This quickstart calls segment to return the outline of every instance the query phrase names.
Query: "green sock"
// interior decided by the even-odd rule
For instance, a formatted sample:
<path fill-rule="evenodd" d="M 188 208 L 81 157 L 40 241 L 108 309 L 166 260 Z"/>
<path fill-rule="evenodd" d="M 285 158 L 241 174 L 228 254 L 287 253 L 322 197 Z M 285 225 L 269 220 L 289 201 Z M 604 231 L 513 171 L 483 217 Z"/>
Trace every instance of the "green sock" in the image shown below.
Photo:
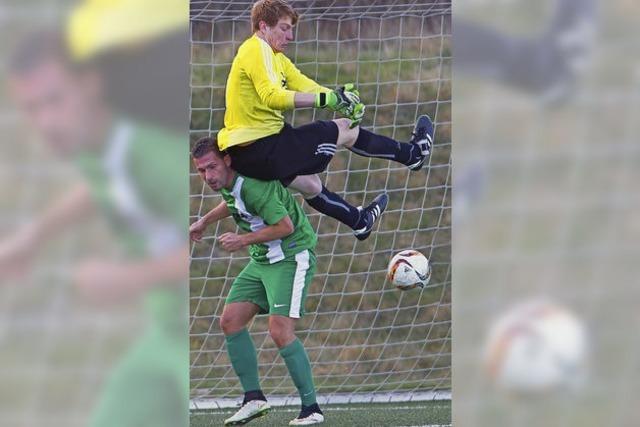
<path fill-rule="evenodd" d="M 246 328 L 234 334 L 225 337 L 228 353 L 231 363 L 236 374 L 239 378 L 243 388 L 244 392 L 255 390 L 260 390 L 257 356 L 253 341 Z"/>
<path fill-rule="evenodd" d="M 296 338 L 293 342 L 279 350 L 280 355 L 282 356 L 295 385 L 298 391 L 303 405 L 308 406 L 316 403 L 316 397 L 311 368 L 309 360 L 306 352 L 301 341 Z"/>

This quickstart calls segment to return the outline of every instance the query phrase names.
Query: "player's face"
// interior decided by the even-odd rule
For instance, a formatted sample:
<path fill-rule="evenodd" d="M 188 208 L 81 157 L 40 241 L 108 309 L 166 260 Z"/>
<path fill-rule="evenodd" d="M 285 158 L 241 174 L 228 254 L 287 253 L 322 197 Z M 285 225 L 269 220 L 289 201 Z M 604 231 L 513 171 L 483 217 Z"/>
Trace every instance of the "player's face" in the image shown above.
<path fill-rule="evenodd" d="M 91 128 L 95 122 L 94 110 L 96 92 L 90 88 L 88 75 L 80 75 L 68 69 L 61 63 L 50 60 L 23 74 L 9 77 L 9 89 L 21 112 L 25 116 L 29 126 L 57 150 L 66 153 L 73 151 L 88 140 Z"/>
<path fill-rule="evenodd" d="M 222 158 L 218 156 L 213 152 L 210 152 L 201 157 L 194 159 L 194 164 L 200 176 L 212 190 L 219 191 L 223 188 L 228 187 L 231 183 L 233 176 L 233 172 L 230 167 L 230 161 L 228 157 Z"/>
<path fill-rule="evenodd" d="M 284 17 L 279 19 L 278 23 L 273 27 L 266 26 L 264 31 L 265 39 L 274 51 L 279 52 L 284 52 L 289 43 L 294 40 L 293 33 L 293 27 L 291 17 Z"/>

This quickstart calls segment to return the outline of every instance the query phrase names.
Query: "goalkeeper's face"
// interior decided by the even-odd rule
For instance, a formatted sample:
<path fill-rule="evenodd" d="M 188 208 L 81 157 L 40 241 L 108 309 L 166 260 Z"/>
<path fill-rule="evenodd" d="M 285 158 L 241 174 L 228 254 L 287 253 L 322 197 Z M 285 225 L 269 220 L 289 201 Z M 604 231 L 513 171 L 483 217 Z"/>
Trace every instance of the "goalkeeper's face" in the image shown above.
<path fill-rule="evenodd" d="M 219 191 L 223 188 L 229 188 L 233 181 L 234 173 L 230 166 L 230 160 L 229 156 L 220 157 L 215 153 L 211 151 L 202 156 L 194 159 L 194 164 L 197 171 L 200 176 L 212 190 Z"/>
<path fill-rule="evenodd" d="M 289 43 L 294 40 L 293 33 L 293 25 L 290 17 L 284 17 L 279 19 L 276 25 L 272 27 L 267 26 L 265 23 L 263 27 L 262 26 L 264 38 L 273 50 L 277 52 L 284 52 Z"/>

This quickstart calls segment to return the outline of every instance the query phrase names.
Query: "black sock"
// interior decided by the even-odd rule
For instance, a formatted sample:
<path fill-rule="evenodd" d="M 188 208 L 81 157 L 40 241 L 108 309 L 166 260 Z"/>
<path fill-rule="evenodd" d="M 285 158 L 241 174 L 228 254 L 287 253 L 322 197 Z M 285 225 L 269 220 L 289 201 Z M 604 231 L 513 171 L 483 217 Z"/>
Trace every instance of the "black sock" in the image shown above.
<path fill-rule="evenodd" d="M 313 413 L 316 413 L 323 414 L 323 413 L 318 404 L 314 402 L 314 404 L 307 406 L 302 405 L 301 411 L 299 417 L 300 418 L 305 418 Z"/>
<path fill-rule="evenodd" d="M 265 401 L 267 400 L 262 391 L 260 390 L 252 390 L 244 393 L 243 405 L 248 402 L 254 400 L 261 400 Z"/>
<path fill-rule="evenodd" d="M 330 191 L 326 187 L 322 186 L 322 192 L 315 197 L 310 199 L 306 199 L 307 203 L 316 210 L 324 214 L 334 218 L 353 229 L 361 228 L 360 211 L 355 207 L 351 205 L 338 195 Z"/>
<path fill-rule="evenodd" d="M 414 157 L 412 152 L 414 149 L 414 144 L 401 143 L 385 136 L 379 135 L 360 128 L 358 137 L 354 145 L 349 149 L 352 151 L 363 156 L 381 158 L 392 160 L 405 164 L 411 163 Z"/>

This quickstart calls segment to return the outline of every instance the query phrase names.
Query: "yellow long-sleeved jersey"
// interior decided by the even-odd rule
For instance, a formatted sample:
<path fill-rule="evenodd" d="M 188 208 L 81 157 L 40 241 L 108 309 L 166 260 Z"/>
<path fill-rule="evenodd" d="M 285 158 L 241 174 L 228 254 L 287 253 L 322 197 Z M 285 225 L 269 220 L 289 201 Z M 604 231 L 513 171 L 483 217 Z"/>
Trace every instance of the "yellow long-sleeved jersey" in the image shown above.
<path fill-rule="evenodd" d="M 217 135 L 219 149 L 224 150 L 231 146 L 247 143 L 266 136 L 278 133 L 284 125 L 282 110 L 294 108 L 294 92 L 315 93 L 330 91 L 302 74 L 283 53 L 275 53 L 267 42 L 254 35 L 242 43 L 232 64 L 226 87 L 226 109 L 224 119 L 224 127 Z"/>

